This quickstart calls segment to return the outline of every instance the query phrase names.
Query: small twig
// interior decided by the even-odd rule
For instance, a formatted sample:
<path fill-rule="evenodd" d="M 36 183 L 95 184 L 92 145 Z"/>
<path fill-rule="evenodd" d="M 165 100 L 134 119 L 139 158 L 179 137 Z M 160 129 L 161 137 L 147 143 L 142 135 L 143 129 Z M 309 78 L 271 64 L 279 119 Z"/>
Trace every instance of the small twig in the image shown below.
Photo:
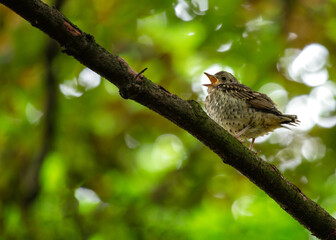
<path fill-rule="evenodd" d="M 138 77 L 148 69 L 147 67 L 145 68 L 141 71 L 135 76 L 134 80 L 137 80 Z"/>

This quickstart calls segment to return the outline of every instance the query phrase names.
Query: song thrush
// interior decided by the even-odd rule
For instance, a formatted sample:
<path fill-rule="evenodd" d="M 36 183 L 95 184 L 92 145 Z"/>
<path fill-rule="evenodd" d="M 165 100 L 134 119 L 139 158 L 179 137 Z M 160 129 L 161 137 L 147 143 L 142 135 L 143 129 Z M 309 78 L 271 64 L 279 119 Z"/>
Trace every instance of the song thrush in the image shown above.
<path fill-rule="evenodd" d="M 249 149 L 251 150 L 253 146 L 256 137 L 262 136 L 280 127 L 286 127 L 283 125 L 294 125 L 300 123 L 296 115 L 292 115 L 282 114 L 275 106 L 274 102 L 265 94 L 257 92 L 242 84 L 231 74 L 225 71 L 221 71 L 213 75 L 204 73 L 210 80 L 212 84 L 204 84 L 204 86 L 208 87 L 208 95 L 205 101 L 205 107 L 210 117 L 236 138 L 241 141 L 252 138 L 252 141 Z"/>

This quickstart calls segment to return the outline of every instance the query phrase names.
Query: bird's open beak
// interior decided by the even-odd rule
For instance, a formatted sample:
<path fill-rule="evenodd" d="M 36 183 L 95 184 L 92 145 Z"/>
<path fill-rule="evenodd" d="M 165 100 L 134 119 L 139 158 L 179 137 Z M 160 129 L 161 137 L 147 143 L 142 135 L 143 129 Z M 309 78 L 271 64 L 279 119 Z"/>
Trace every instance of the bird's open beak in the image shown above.
<path fill-rule="evenodd" d="M 208 77 L 211 82 L 211 84 L 204 84 L 202 85 L 208 87 L 212 86 L 215 86 L 219 84 L 219 80 L 214 76 L 205 72 L 203 73 Z"/>

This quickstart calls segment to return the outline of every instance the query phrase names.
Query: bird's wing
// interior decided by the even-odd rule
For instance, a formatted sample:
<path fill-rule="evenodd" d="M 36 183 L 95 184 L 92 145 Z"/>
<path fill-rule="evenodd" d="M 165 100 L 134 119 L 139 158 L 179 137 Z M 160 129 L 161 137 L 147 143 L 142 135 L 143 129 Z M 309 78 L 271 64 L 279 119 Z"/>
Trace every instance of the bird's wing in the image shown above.
<path fill-rule="evenodd" d="M 281 112 L 276 108 L 274 103 L 267 95 L 262 93 L 256 92 L 244 85 L 240 84 L 223 84 L 221 87 L 233 97 L 238 98 L 244 100 L 252 107 L 258 110 L 263 111 L 270 112 L 276 114 L 281 114 Z"/>

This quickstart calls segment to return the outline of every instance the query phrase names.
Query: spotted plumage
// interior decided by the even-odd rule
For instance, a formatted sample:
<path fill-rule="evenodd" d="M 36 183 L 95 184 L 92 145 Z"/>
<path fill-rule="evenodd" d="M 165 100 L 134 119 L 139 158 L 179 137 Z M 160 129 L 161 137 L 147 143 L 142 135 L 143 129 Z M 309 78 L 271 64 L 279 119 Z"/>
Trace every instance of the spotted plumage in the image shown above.
<path fill-rule="evenodd" d="M 251 150 L 256 137 L 262 136 L 280 127 L 286 127 L 283 125 L 293 125 L 299 123 L 296 115 L 292 115 L 282 114 L 275 106 L 274 102 L 265 94 L 257 92 L 242 84 L 231 74 L 222 70 L 214 75 L 212 75 L 205 73 L 210 80 L 212 84 L 203 84 L 208 87 L 208 95 L 205 101 L 205 107 L 210 117 L 214 120 L 237 139 L 242 140 L 253 138 L 250 148 Z"/>

